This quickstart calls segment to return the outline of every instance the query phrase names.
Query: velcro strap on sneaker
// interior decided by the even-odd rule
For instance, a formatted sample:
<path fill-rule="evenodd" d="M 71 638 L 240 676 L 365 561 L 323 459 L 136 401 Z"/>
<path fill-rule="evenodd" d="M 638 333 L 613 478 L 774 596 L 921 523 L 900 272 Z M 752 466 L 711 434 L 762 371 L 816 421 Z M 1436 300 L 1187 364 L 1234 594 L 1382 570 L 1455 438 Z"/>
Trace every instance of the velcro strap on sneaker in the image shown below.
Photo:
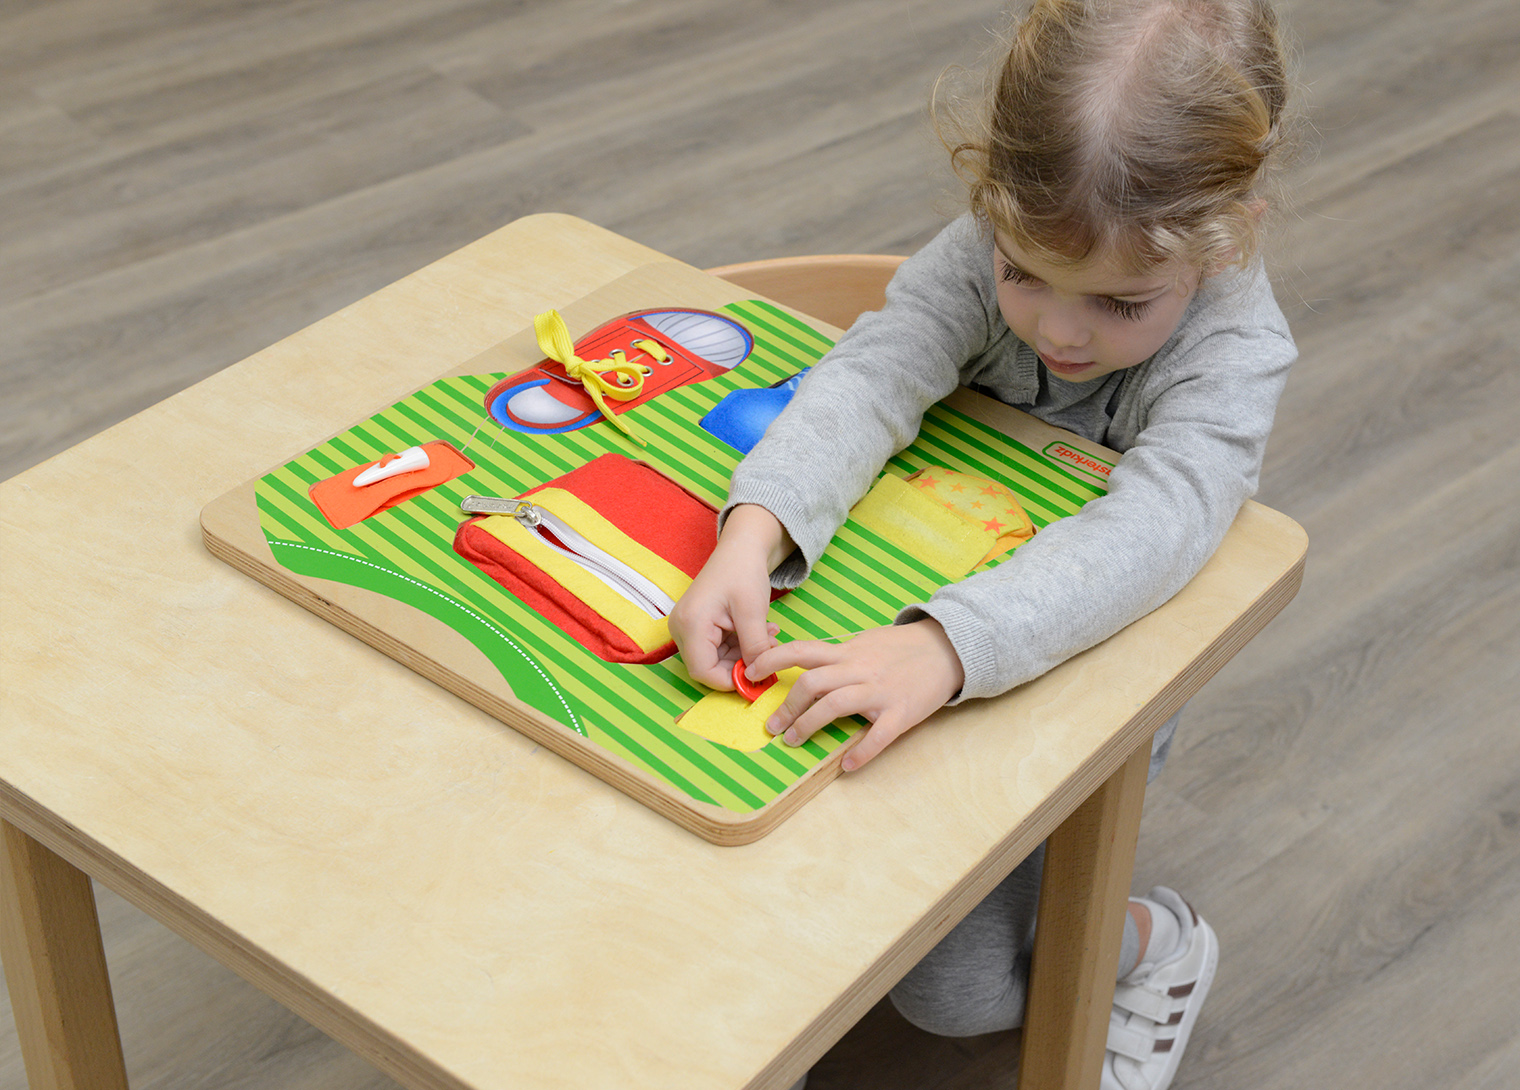
<path fill-rule="evenodd" d="M 1144 1063 L 1150 1060 L 1155 1047 L 1155 1042 L 1152 1035 L 1110 1022 L 1106 1047 L 1108 1051 L 1128 1058 L 1138 1063 Z"/>
<path fill-rule="evenodd" d="M 1165 1024 L 1171 1019 L 1173 1002 L 1171 997 L 1134 985 L 1119 984 L 1115 991 L 1114 1005 L 1130 1013 L 1139 1015 L 1157 1024 Z"/>

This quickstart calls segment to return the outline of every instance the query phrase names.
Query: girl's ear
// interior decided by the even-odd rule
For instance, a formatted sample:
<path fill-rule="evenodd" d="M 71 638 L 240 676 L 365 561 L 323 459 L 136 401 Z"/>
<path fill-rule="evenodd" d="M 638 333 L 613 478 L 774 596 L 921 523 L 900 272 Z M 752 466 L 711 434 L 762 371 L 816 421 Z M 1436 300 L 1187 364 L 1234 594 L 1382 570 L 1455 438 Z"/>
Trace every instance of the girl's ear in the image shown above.
<path fill-rule="evenodd" d="M 1229 251 L 1215 259 L 1202 270 L 1202 279 L 1207 280 L 1227 270 L 1238 263 L 1239 247 L 1232 247 Z"/>
<path fill-rule="evenodd" d="M 1233 247 L 1207 266 L 1203 271 L 1205 280 L 1239 263 L 1240 252 L 1239 247 Z M 1268 209 L 1268 203 L 1265 198 L 1258 197 L 1246 202 L 1244 208 L 1254 225 L 1258 225 Z"/>

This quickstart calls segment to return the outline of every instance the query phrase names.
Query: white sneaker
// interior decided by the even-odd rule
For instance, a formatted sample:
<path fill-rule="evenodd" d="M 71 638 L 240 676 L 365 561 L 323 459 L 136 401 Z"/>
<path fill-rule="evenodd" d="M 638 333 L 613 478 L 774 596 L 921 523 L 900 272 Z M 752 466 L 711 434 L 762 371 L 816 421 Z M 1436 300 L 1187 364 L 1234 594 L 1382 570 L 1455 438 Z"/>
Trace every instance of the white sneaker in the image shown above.
<path fill-rule="evenodd" d="M 1182 924 L 1176 948 L 1157 962 L 1143 962 L 1116 987 L 1101 1081 L 1101 1090 L 1165 1090 L 1171 1083 L 1217 968 L 1218 942 L 1215 933 L 1174 890 L 1157 886 L 1146 898 L 1171 911 Z"/>

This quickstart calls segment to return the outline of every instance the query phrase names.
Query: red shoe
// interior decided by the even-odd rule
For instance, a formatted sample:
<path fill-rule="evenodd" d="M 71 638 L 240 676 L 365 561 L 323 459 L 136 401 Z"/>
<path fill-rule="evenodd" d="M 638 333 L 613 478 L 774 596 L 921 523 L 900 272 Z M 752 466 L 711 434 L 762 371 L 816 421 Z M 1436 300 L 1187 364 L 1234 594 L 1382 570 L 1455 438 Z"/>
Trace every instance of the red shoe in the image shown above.
<path fill-rule="evenodd" d="M 587 360 L 608 360 L 618 353 L 641 365 L 645 385 L 640 395 L 627 401 L 608 401 L 609 410 L 617 414 L 670 390 L 721 375 L 744 361 L 754 346 L 750 332 L 736 321 L 707 311 L 686 309 L 636 311 L 603 324 L 575 343 L 576 354 Z M 599 409 L 579 382 L 570 378 L 561 364 L 549 359 L 496 383 L 484 397 L 491 417 L 506 428 L 526 433 L 562 433 L 587 426 L 602 418 Z"/>

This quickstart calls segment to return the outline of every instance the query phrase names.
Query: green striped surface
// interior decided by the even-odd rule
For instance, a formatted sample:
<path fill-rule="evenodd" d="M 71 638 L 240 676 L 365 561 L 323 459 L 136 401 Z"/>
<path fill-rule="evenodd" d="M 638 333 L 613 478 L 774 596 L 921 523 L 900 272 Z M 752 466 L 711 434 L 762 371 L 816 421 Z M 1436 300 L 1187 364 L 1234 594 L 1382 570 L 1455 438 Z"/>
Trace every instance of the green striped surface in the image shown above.
<path fill-rule="evenodd" d="M 689 679 L 677 656 L 650 666 L 606 664 L 452 551 L 465 495 L 514 496 L 611 451 L 646 461 L 719 507 L 740 454 L 702 430 L 698 422 L 730 390 L 769 386 L 816 362 L 832 343 L 808 326 L 768 304 L 752 301 L 722 308 L 752 331 L 756 347 L 747 361 L 723 376 L 671 391 L 625 414 L 649 445 L 639 450 L 605 422 L 559 435 L 526 435 L 499 428 L 485 414 L 484 395 L 505 373 L 456 377 L 436 381 L 259 480 L 256 492 L 261 525 L 277 561 L 296 574 L 335 580 L 380 593 L 421 609 L 464 635 L 497 666 L 519 700 L 694 799 L 745 814 L 765 805 L 846 741 L 861 721 L 840 721 L 795 750 L 776 742 L 751 755 L 717 745 L 681 729 L 675 720 L 707 691 Z M 789 638 L 823 637 L 888 623 L 903 605 L 926 599 L 944 580 L 895 545 L 850 522 L 841 530 L 805 585 L 776 602 L 771 613 Z M 965 415 L 938 405 L 927 414 L 919 438 L 888 465 L 899 474 L 939 464 L 1002 482 L 1014 488 L 1037 527 L 1073 512 L 1104 489 Z M 476 461 L 476 470 L 345 530 L 334 530 L 307 496 L 313 482 L 435 438 L 448 440 Z"/>

